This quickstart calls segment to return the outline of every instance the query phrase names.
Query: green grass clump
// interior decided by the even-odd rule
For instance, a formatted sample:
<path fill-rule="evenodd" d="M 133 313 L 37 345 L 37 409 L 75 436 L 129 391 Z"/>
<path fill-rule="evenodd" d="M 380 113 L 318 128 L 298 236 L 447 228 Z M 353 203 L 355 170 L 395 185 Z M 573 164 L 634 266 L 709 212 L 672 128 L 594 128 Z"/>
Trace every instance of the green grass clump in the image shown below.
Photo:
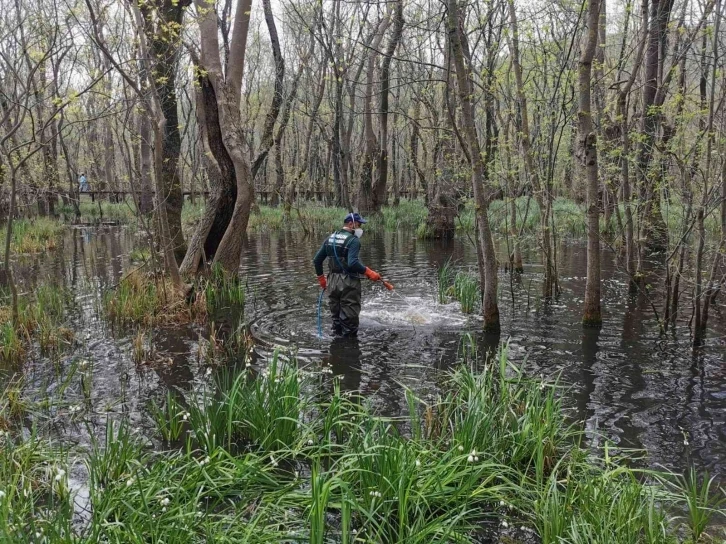
<path fill-rule="evenodd" d="M 21 327 L 15 327 L 9 319 L 0 323 L 0 359 L 6 363 L 16 365 L 23 361 L 26 354 L 26 346 L 29 338 L 26 331 Z"/>
<path fill-rule="evenodd" d="M 471 314 L 474 310 L 477 303 L 481 297 L 478 278 L 469 272 L 460 271 L 455 275 L 453 286 L 454 297 L 459 301 L 462 313 Z"/>
<path fill-rule="evenodd" d="M 70 542 L 73 534 L 72 527 L 73 505 L 68 485 L 68 461 L 65 452 L 56 449 L 49 443 L 40 439 L 34 432 L 27 438 L 16 437 L 3 429 L 0 436 L 0 542 Z"/>
<path fill-rule="evenodd" d="M 202 317 L 201 306 L 188 304 L 183 293 L 177 290 L 169 278 L 142 273 L 138 270 L 134 270 L 125 276 L 116 287 L 104 293 L 102 304 L 103 311 L 110 322 L 117 325 L 139 325 L 147 327 L 168 324 L 180 324 L 189 322 L 196 318 Z"/>
<path fill-rule="evenodd" d="M 385 230 L 392 231 L 403 229 L 417 229 L 419 225 L 425 223 L 428 216 L 428 211 L 422 200 L 401 200 L 399 206 L 383 206 L 382 213 L 383 218 L 382 225 Z"/>
<path fill-rule="evenodd" d="M 85 197 L 82 197 L 79 206 L 81 213 L 81 220 L 93 223 L 104 220 L 116 221 L 123 224 L 129 224 L 135 222 L 137 215 L 137 210 L 132 198 L 128 198 L 123 202 L 115 203 L 104 200 L 100 202 L 92 202 Z M 69 216 L 74 213 L 73 207 L 66 211 Z"/>
<path fill-rule="evenodd" d="M 23 219 L 14 221 L 12 230 L 11 241 L 11 252 L 15 254 L 25 254 L 36 253 L 53 250 L 56 248 L 59 236 L 63 233 L 65 226 L 61 223 L 50 218 L 43 217 L 39 217 L 31 220 Z M 7 233 L 7 228 L 3 227 L 0 231 L 0 239 L 3 243 L 3 248 Z"/>
<path fill-rule="evenodd" d="M 67 309 L 72 303 L 71 293 L 64 288 L 49 284 L 41 284 L 32 292 L 18 297 L 18 322 L 13 324 L 9 297 L 5 295 L 0 306 L 0 360 L 7 363 L 16 364 L 23 362 L 33 340 L 37 340 L 42 355 L 57 355 L 73 345 L 74 333 L 67 325 Z"/>
<path fill-rule="evenodd" d="M 441 304 L 445 304 L 448 300 L 455 275 L 451 260 L 449 258 L 437 271 L 437 303 Z"/>
<path fill-rule="evenodd" d="M 242 280 L 239 276 L 227 273 L 221 266 L 214 264 L 212 268 L 210 276 L 204 284 L 204 292 L 208 315 L 213 319 L 221 313 L 228 315 L 233 314 L 239 317 L 243 316 L 245 300 L 245 289 Z"/>
<path fill-rule="evenodd" d="M 476 275 L 468 271 L 456 271 L 449 259 L 437 269 L 437 303 L 444 304 L 448 302 L 451 297 L 459 302 L 462 312 L 466 314 L 470 314 L 474 312 L 481 298 L 481 291 L 479 285 L 479 280 Z"/>
<path fill-rule="evenodd" d="M 260 206 L 258 211 L 251 215 L 248 226 L 249 231 L 268 231 L 293 229 L 304 232 L 328 232 L 342 227 L 343 220 L 348 212 L 343 208 L 321 206 L 313 203 L 302 203 L 293 207 L 287 216 L 283 207 Z"/>

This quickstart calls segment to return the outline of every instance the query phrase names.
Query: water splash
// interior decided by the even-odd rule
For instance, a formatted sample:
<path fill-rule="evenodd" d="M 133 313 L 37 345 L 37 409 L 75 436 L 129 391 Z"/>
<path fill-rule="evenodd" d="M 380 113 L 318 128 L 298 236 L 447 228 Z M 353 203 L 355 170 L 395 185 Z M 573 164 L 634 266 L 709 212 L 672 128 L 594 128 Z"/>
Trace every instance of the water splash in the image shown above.
<path fill-rule="evenodd" d="M 437 304 L 432 297 L 404 296 L 395 297 L 389 294 L 379 294 L 367 299 L 364 303 L 360 318 L 364 320 L 395 327 L 405 326 L 424 327 L 434 329 L 459 329 L 469 323 L 470 317 L 465 315 L 460 311 L 458 303 L 444 304 Z"/>

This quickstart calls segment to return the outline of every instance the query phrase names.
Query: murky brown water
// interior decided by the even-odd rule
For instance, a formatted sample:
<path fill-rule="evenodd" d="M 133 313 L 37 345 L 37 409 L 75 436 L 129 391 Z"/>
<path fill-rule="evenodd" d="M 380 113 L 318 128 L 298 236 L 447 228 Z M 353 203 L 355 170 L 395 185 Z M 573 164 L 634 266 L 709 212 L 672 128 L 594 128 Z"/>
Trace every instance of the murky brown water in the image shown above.
<path fill-rule="evenodd" d="M 676 331 L 661 336 L 651 306 L 662 307 L 661 281 L 652 277 L 650 295 L 628 296 L 626 277 L 609 251 L 603 253 L 603 303 L 605 323 L 601 332 L 583 331 L 580 323 L 586 266 L 584 245 L 572 243 L 561 245 L 558 255 L 562 294 L 554 303 L 544 305 L 538 297 L 541 268 L 532 254 L 521 278 L 515 280 L 504 273 L 499 277 L 503 336 L 499 339 L 482 336 L 478 318 L 461 314 L 456 304 L 436 305 L 436 268 L 451 257 L 461 267 L 473 267 L 476 255 L 465 237 L 451 242 L 423 242 L 408 234 L 364 235 L 362 260 L 397 285 L 396 293 L 388 293 L 379 286 L 365 285 L 360 337 L 356 342 L 341 342 L 328 336 L 329 320 L 323 307 L 323 339 L 317 338 L 317 299 L 319 291 L 310 262 L 321 240 L 304 238 L 296 233 L 250 235 L 240 268 L 249 285 L 246 316 L 262 357 L 276 344 L 296 347 L 303 362 L 331 364 L 334 373 L 343 375 L 343 386 L 368 394 L 381 409 L 394 415 L 405 409 L 404 388 L 409 386 L 422 396 L 434 393 L 437 370 L 454 365 L 463 338 L 470 333 L 481 349 L 489 349 L 499 341 L 508 342 L 511 358 L 533 374 L 558 375 L 573 387 L 567 394 L 576 417 L 585 421 L 593 446 L 608 440 L 621 447 L 647 449 L 648 463 L 680 470 L 691 461 L 726 480 L 726 370 L 724 338 L 726 316 L 719 305 L 711 318 L 708 344 L 695 354 L 690 347 L 687 325 L 691 305 L 684 295 L 685 314 Z M 151 399 L 161 399 L 169 388 L 187 389 L 204 380 L 205 371 L 198 359 L 201 330 L 194 326 L 156 332 L 155 348 L 170 355 L 171 363 L 138 370 L 131 360 L 129 333 L 113 333 L 98 312 L 102 292 L 117 283 L 128 266 L 128 253 L 134 244 L 134 235 L 118 228 L 72 230 L 57 251 L 42 259 L 20 260 L 18 270 L 26 289 L 41 281 L 55 281 L 72 289 L 76 301 L 70 317 L 81 345 L 56 366 L 35 354 L 23 368 L 28 388 L 38 398 L 53 396 L 71 359 L 87 358 L 93 366 L 93 390 L 90 404 L 84 403 L 81 391 L 70 388 L 47 416 L 52 429 L 70 441 L 88 442 L 91 434 L 103 434 L 107 414 L 126 414 L 140 429 L 149 427 L 148 405 Z M 0 369 L 6 376 L 15 370 Z"/>

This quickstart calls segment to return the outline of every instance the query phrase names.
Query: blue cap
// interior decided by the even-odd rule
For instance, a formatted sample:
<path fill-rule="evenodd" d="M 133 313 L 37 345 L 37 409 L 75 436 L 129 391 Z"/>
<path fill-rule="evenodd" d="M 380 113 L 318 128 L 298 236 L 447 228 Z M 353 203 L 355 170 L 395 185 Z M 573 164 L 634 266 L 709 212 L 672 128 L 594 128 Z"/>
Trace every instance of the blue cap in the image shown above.
<path fill-rule="evenodd" d="M 364 224 L 368 222 L 357 213 L 350 213 L 345 217 L 344 222 L 344 223 L 353 222 L 358 222 L 356 223 Z"/>

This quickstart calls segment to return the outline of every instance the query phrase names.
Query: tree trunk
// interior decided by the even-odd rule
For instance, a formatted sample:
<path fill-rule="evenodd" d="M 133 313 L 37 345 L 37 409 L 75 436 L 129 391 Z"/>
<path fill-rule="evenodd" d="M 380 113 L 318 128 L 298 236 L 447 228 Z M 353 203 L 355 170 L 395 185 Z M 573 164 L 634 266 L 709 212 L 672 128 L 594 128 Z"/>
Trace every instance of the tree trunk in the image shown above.
<path fill-rule="evenodd" d="M 524 171 L 527 182 L 535 193 L 540 211 L 540 232 L 543 264 L 544 268 L 543 295 L 546 299 L 552 297 L 556 289 L 556 274 L 553 257 L 552 244 L 552 236 L 550 224 L 551 200 L 550 190 L 541 181 L 531 146 L 531 138 L 529 126 L 528 103 L 524 88 L 523 72 L 520 60 L 518 24 L 514 0 L 508 0 L 508 6 L 511 29 L 512 66 L 514 71 L 519 109 L 519 115 L 515 116 L 518 133 L 521 133 L 520 142 L 522 148 L 524 163 Z"/>
<path fill-rule="evenodd" d="M 360 181 L 357 200 L 357 205 L 361 210 L 374 211 L 373 181 L 373 170 L 376 159 L 381 153 L 381 143 L 376 136 L 373 126 L 373 118 L 372 103 L 376 60 L 384 34 L 391 22 L 390 12 L 386 11 L 370 39 L 367 61 L 365 95 L 364 96 L 363 128 L 365 144 L 365 150 L 361 164 Z M 388 90 L 386 89 L 386 101 Z"/>
<path fill-rule="evenodd" d="M 138 116 L 139 128 L 139 158 L 140 162 L 139 167 L 141 182 L 141 193 L 139 197 L 139 212 L 145 215 L 150 214 L 153 210 L 153 203 L 154 197 L 153 192 L 154 182 L 152 176 L 152 162 L 151 131 L 150 118 L 154 113 L 142 110 Z"/>
<path fill-rule="evenodd" d="M 668 232 L 662 216 L 660 202 L 660 190 L 656 173 L 651 168 L 657 126 L 658 108 L 656 108 L 656 98 L 660 81 L 659 74 L 662 74 L 666 51 L 663 45 L 674 0 L 652 0 L 650 4 L 649 31 L 644 68 L 644 81 L 642 98 L 643 104 L 643 113 L 641 123 L 642 136 L 638 156 L 640 191 L 640 198 L 643 203 L 641 218 L 641 236 L 648 251 L 661 251 L 667 248 Z"/>
<path fill-rule="evenodd" d="M 377 178 L 372 188 L 372 204 L 371 211 L 378 212 L 387 200 L 388 154 L 388 117 L 390 85 L 390 67 L 393 55 L 402 37 L 404 21 L 403 16 L 403 0 L 397 0 L 395 11 L 393 15 L 394 21 L 393 31 L 383 58 L 381 69 L 381 87 L 379 113 L 379 127 L 380 133 L 377 163 Z"/>
<path fill-rule="evenodd" d="M 448 0 L 448 32 L 450 37 L 451 53 L 456 69 L 464 132 L 472 168 L 472 181 L 475 205 L 476 231 L 476 239 L 483 262 L 480 262 L 480 279 L 482 286 L 482 310 L 485 332 L 500 334 L 500 325 L 497 298 L 497 261 L 488 216 L 488 196 L 485 192 L 485 163 L 479 143 L 475 121 L 471 81 L 471 58 L 465 58 L 464 50 L 469 51 L 465 33 L 461 31 L 459 24 L 459 16 L 458 0 Z"/>
<path fill-rule="evenodd" d="M 281 52 L 279 40 L 270 2 L 270 0 L 262 0 L 266 22 L 270 38 L 275 66 L 275 77 L 273 97 L 271 103 L 270 108 L 266 116 L 259 149 L 257 155 L 252 163 L 251 174 L 253 180 L 255 179 L 260 169 L 266 162 L 269 151 L 273 144 L 273 135 L 274 127 L 282 105 L 283 99 L 283 89 L 285 70 L 285 66 L 284 59 Z"/>
<path fill-rule="evenodd" d="M 216 96 L 222 140 L 234 167 L 237 192 L 235 204 L 231 219 L 219 245 L 214 260 L 230 273 L 236 273 L 239 266 L 243 241 L 254 196 L 251 174 L 245 151 L 240 108 L 242 78 L 251 7 L 251 0 L 242 0 L 237 4 L 226 78 L 222 70 L 217 27 L 216 12 L 208 9 L 205 0 L 196 0 L 198 8 L 202 14 L 198 19 L 201 36 L 201 62 L 208 75 Z"/>
<path fill-rule="evenodd" d="M 600 9 L 600 0 L 589 0 L 587 20 L 587 33 L 580 59 L 578 73 L 579 101 L 578 124 L 578 145 L 577 154 L 580 161 L 581 171 L 585 173 L 587 192 L 587 273 L 583 319 L 583 326 L 599 328 L 602 326 L 601 303 L 600 258 L 600 238 L 599 225 L 597 136 L 593 126 L 591 99 L 592 75 L 592 64 L 598 42 Z"/>

